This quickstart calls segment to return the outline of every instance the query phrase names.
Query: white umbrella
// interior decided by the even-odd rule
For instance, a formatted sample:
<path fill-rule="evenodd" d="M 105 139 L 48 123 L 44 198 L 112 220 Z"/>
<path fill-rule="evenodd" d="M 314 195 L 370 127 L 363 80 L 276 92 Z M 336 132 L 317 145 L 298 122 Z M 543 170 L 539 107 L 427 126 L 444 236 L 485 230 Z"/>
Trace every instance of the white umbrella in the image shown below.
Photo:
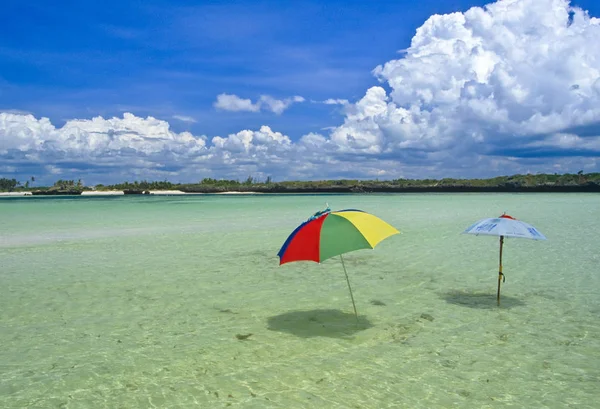
<path fill-rule="evenodd" d="M 502 253 L 504 237 L 508 237 L 523 238 L 535 240 L 546 240 L 546 237 L 534 227 L 522 221 L 516 219 L 506 214 L 504 214 L 497 218 L 489 218 L 480 220 L 461 233 L 464 234 L 500 236 L 499 271 L 497 297 L 497 303 L 500 304 L 500 285 L 505 279 L 502 270 Z"/>

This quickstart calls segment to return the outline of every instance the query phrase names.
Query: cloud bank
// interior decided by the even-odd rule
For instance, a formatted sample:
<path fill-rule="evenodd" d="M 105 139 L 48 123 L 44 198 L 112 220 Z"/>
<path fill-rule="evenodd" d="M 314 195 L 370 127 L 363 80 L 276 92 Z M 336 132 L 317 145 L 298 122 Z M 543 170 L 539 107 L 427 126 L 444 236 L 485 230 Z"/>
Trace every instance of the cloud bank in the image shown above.
<path fill-rule="evenodd" d="M 376 67 L 372 72 L 381 85 L 370 88 L 355 104 L 333 99 L 328 104 L 342 104 L 345 114 L 344 122 L 326 134 L 312 133 L 290 137 L 268 127 L 212 137 L 173 132 L 166 121 L 126 114 L 121 118 L 68 121 L 58 129 L 47 119 L 16 113 L 0 112 L 0 172 L 26 175 L 36 167 L 59 174 L 73 176 L 85 169 L 98 181 L 167 177 L 171 180 L 194 181 L 206 176 L 236 178 L 271 175 L 277 179 L 355 177 L 365 178 L 487 176 L 525 172 L 599 171 L 600 167 L 600 50 L 600 20 L 563 0 L 502 0 L 482 8 L 474 7 L 465 12 L 431 16 L 416 32 L 409 47 L 397 58 Z M 280 114 L 293 103 L 305 101 L 302 97 L 279 100 L 265 96 L 255 102 L 229 94 L 220 94 L 213 106 L 221 110 L 254 112 L 267 111 Z"/>

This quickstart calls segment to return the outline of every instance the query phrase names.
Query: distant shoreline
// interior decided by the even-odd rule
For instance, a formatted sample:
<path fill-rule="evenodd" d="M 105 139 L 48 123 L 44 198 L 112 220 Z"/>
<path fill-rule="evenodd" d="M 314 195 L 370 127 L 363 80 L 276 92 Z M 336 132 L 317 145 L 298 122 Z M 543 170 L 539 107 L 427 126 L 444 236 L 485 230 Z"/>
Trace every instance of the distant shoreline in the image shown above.
<path fill-rule="evenodd" d="M 589 185 L 512 187 L 501 186 L 485 187 L 462 186 L 420 187 L 373 187 L 356 189 L 352 187 L 295 188 L 271 189 L 263 189 L 222 191 L 215 189 L 203 189 L 199 191 L 166 190 L 138 191 L 117 190 L 103 191 L 42 190 L 38 191 L 6 192 L 0 192 L 0 197 L 21 197 L 67 195 L 90 196 L 88 197 L 103 196 L 144 195 L 149 196 L 194 195 L 208 194 L 229 195 L 283 194 L 358 194 L 381 193 L 600 193 L 600 186 L 596 184 Z"/>
<path fill-rule="evenodd" d="M 137 195 L 174 195 L 197 194 L 249 195 L 254 194 L 300 194 L 413 193 L 580 193 L 600 192 L 600 173 L 586 173 L 580 171 L 575 174 L 534 174 L 500 176 L 484 179 L 480 178 L 466 179 L 447 178 L 437 179 L 411 179 L 369 180 L 347 179 L 323 180 L 292 180 L 275 182 L 268 176 L 263 182 L 250 177 L 246 181 L 206 178 L 194 183 L 172 183 L 168 181 L 136 181 L 105 185 L 101 184 L 87 186 L 80 180 L 58 180 L 51 186 L 30 186 L 29 181 L 20 184 L 16 179 L 0 178 L 0 191 L 12 193 L 0 193 L 1 196 L 75 195 L 92 196 Z"/>
<path fill-rule="evenodd" d="M 0 192 L 0 197 L 18 197 L 41 196 L 54 196 L 58 195 L 65 196 L 69 195 L 82 196 L 88 196 L 92 197 L 97 196 L 113 196 L 136 195 L 156 195 L 160 196 L 181 195 L 193 195 L 208 194 L 231 195 L 256 194 L 262 194 L 262 192 L 250 191 L 234 191 L 212 192 L 185 192 L 177 190 L 167 190 L 163 191 L 157 190 L 138 192 L 130 192 L 115 190 L 108 191 L 36 191 Z"/>

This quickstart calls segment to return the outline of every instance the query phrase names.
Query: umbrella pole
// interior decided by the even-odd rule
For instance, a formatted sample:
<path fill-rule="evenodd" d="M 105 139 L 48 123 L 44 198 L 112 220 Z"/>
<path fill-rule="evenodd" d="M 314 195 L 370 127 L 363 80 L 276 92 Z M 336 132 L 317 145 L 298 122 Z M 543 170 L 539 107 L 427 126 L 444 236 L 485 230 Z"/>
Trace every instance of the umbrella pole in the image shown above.
<path fill-rule="evenodd" d="M 501 282 L 503 281 L 504 277 L 502 270 L 502 254 L 503 248 L 504 236 L 500 236 L 500 242 L 499 263 L 499 274 L 498 279 L 497 300 L 497 304 L 499 307 L 500 303 L 500 292 Z"/>
<path fill-rule="evenodd" d="M 358 316 L 352 291 L 352 290 L 345 266 L 343 258 L 341 254 L 340 253 L 340 257 L 345 275 L 350 293 L 351 298 L 354 310 L 357 323 L 358 323 Z"/>

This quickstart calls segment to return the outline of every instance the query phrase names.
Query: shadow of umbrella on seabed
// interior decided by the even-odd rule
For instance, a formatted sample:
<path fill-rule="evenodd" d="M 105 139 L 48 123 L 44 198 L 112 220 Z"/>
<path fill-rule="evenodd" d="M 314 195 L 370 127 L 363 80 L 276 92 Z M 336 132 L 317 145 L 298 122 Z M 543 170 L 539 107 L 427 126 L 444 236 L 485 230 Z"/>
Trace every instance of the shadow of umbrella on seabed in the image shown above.
<path fill-rule="evenodd" d="M 534 227 L 505 213 L 497 218 L 488 218 L 480 220 L 466 229 L 462 234 L 487 235 L 500 237 L 499 264 L 499 270 L 497 294 L 497 304 L 500 305 L 500 292 L 501 282 L 505 282 L 505 277 L 502 270 L 502 261 L 504 238 L 523 238 L 535 240 L 547 240 L 545 236 Z"/>
<path fill-rule="evenodd" d="M 357 323 L 358 316 L 350 283 L 342 255 L 349 252 L 362 249 L 372 249 L 381 241 L 400 232 L 392 226 L 372 214 L 356 209 L 348 209 L 336 211 L 331 211 L 329 206 L 323 211 L 317 212 L 293 231 L 283 245 L 278 253 L 280 260 L 280 265 L 291 262 L 300 261 L 312 261 L 320 263 L 329 258 L 340 256 L 351 298 Z"/>

